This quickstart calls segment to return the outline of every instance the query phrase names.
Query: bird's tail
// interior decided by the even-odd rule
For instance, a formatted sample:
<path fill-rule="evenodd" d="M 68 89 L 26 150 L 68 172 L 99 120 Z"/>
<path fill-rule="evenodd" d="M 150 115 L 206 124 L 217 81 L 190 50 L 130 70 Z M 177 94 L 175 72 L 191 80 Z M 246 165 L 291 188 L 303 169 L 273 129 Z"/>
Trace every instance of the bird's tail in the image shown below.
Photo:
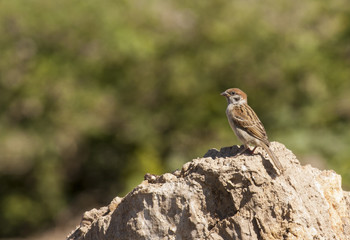
<path fill-rule="evenodd" d="M 284 170 L 282 166 L 282 165 L 276 156 L 270 148 L 266 144 L 262 144 L 262 146 L 264 149 L 266 151 L 273 162 L 275 166 L 280 172 L 281 174 Z"/>

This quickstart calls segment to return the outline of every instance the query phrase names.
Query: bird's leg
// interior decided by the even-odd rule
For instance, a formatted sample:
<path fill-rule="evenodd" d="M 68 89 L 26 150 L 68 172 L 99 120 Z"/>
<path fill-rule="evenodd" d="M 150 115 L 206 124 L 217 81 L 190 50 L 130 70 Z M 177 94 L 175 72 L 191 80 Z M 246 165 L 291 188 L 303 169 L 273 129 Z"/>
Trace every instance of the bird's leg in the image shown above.
<path fill-rule="evenodd" d="M 237 155 L 240 155 L 244 153 L 245 151 L 249 149 L 248 145 L 244 144 L 244 148 L 242 150 L 241 149 Z"/>
<path fill-rule="evenodd" d="M 248 145 L 244 145 L 244 148 L 236 155 L 241 155 L 242 154 L 246 151 L 249 151 L 250 154 L 253 155 L 255 150 L 257 147 L 256 145 L 253 150 L 250 150 L 249 146 Z"/>
<path fill-rule="evenodd" d="M 251 151 L 252 156 L 254 152 L 257 147 L 256 145 L 252 151 L 251 149 Z"/>

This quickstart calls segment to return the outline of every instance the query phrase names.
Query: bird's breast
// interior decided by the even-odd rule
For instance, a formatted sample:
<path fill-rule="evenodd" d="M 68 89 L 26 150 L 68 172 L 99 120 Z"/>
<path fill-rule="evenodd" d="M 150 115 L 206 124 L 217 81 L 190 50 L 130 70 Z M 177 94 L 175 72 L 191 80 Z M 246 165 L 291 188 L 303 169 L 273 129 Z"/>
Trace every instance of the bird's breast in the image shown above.
<path fill-rule="evenodd" d="M 235 124 L 233 120 L 234 118 L 234 112 L 236 112 L 232 110 L 234 110 L 234 106 L 233 104 L 229 104 L 227 107 L 226 111 L 226 115 L 228 119 L 228 121 L 232 129 L 235 131 Z"/>

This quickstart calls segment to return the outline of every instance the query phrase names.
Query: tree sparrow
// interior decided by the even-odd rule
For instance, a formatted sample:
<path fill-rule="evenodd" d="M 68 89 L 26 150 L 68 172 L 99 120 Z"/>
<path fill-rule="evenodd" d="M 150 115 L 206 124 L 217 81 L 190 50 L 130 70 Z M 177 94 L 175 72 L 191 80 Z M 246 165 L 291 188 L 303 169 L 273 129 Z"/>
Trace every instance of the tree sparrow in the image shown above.
<path fill-rule="evenodd" d="M 262 123 L 256 114 L 253 110 L 247 103 L 247 96 L 244 92 L 237 88 L 231 88 L 220 94 L 226 97 L 228 104 L 226 111 L 227 118 L 230 125 L 233 130 L 240 141 L 244 144 L 244 149 L 238 154 L 240 154 L 249 149 L 249 145 L 255 146 L 251 152 L 253 153 L 255 149 L 259 146 L 263 148 L 268 154 L 279 171 L 283 173 L 283 168 L 280 162 L 274 153 L 269 148 L 270 144 L 266 132 Z"/>

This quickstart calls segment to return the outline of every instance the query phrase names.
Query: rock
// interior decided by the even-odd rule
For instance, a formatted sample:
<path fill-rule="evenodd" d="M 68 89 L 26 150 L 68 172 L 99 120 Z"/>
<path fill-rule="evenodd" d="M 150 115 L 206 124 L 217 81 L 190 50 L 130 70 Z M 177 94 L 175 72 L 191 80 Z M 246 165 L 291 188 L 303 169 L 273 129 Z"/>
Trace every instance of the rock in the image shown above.
<path fill-rule="evenodd" d="M 226 239 L 265 239 L 269 240 L 280 239 L 350 239 L 350 194 L 341 189 L 341 177 L 332 171 L 321 171 L 310 166 L 302 166 L 290 150 L 280 143 L 273 142 L 271 147 L 285 168 L 285 172 L 278 176 L 266 153 L 260 148 L 256 149 L 256 154 L 235 156 L 239 150 L 239 146 L 227 147 L 220 150 L 212 149 L 201 158 L 195 159 L 183 166 L 182 170 L 158 176 L 147 174 L 144 181 L 123 198 L 115 198 L 109 206 L 98 210 L 94 209 L 84 214 L 81 225 L 68 236 L 68 240 L 94 240 L 155 239 L 213 239 L 217 240 Z"/>

